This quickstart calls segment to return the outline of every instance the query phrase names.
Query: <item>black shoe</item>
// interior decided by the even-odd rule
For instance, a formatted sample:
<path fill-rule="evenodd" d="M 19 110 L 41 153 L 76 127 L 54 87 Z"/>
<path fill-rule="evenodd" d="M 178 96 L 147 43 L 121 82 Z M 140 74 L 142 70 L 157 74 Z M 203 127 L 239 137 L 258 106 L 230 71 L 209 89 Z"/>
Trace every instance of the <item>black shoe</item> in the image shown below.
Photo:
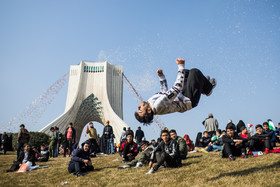
<path fill-rule="evenodd" d="M 78 177 L 87 175 L 84 173 L 79 172 L 81 173 L 77 173 L 76 176 Z"/>

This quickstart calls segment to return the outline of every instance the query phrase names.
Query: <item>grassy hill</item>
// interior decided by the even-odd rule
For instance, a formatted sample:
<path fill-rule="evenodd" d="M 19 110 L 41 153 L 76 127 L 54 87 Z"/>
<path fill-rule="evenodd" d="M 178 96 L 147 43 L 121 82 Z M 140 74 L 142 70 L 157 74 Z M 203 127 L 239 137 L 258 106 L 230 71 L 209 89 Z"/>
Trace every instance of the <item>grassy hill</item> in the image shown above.
<path fill-rule="evenodd" d="M 183 161 L 183 168 L 173 169 L 160 169 L 157 173 L 150 175 L 145 174 L 149 169 L 147 166 L 137 169 L 132 168 L 120 170 L 116 168 L 122 164 L 119 155 L 100 156 L 93 159 L 93 164 L 96 170 L 83 177 L 78 177 L 70 175 L 67 170 L 68 163 L 70 159 L 61 157 L 51 159 L 46 163 L 38 163 L 41 165 L 50 165 L 50 168 L 42 168 L 24 173 L 6 173 L 5 171 L 10 168 L 12 161 L 16 159 L 16 154 L 13 152 L 8 152 L 8 155 L 0 155 L 0 182 L 1 186 L 60 186 L 63 182 L 67 181 L 66 186 L 280 186 L 280 154 L 271 154 L 245 159 L 238 158 L 233 162 L 220 158 L 218 153 L 214 152 L 208 153 L 195 153 L 189 154 L 187 159 Z M 119 161 L 112 161 L 118 157 Z"/>

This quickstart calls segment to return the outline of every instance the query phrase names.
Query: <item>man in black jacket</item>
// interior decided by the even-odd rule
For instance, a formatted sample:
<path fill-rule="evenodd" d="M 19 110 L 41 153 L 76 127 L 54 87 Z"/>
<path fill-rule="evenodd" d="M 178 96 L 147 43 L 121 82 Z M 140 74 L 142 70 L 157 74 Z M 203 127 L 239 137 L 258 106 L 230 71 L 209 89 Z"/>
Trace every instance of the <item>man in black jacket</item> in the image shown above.
<path fill-rule="evenodd" d="M 67 148 L 68 146 L 69 152 L 69 158 L 72 152 L 72 147 L 75 142 L 76 132 L 75 128 L 73 127 L 73 123 L 69 123 L 68 127 L 65 132 L 65 140 L 64 153 L 64 157 L 66 157 Z"/>
<path fill-rule="evenodd" d="M 245 145 L 248 140 L 246 139 L 244 139 L 237 135 L 234 130 L 235 130 L 235 126 L 231 125 L 226 126 L 227 134 L 222 137 L 222 142 L 223 140 L 224 146 L 222 152 L 223 157 L 228 157 L 230 161 L 234 161 L 236 159 L 232 156 L 240 156 L 241 154 L 241 158 L 247 158 L 246 151 L 246 145 Z"/>
<path fill-rule="evenodd" d="M 156 172 L 159 168 L 161 166 L 165 163 L 166 167 L 180 167 L 182 166 L 180 156 L 179 147 L 178 143 L 174 140 L 170 138 L 170 134 L 169 134 L 168 130 L 162 130 L 161 132 L 161 136 L 162 140 L 158 145 L 153 151 L 151 155 L 149 166 L 151 169 L 145 174 L 152 174 Z M 153 168 L 152 166 L 156 155 L 157 163 Z"/>
<path fill-rule="evenodd" d="M 92 164 L 90 156 L 90 150 L 89 152 L 90 147 L 90 143 L 87 139 L 82 145 L 82 148 L 76 149 L 73 153 L 73 155 L 69 163 L 68 168 L 69 173 L 74 174 L 78 176 L 84 176 L 85 172 L 92 171 L 94 170 L 94 166 L 93 168 Z"/>
<path fill-rule="evenodd" d="M 250 151 L 249 151 L 251 154 L 251 151 L 265 151 L 265 153 L 269 153 L 271 151 L 269 151 L 271 147 L 270 146 L 270 134 L 264 132 L 262 125 L 258 124 L 260 125 L 256 125 L 256 134 L 252 136 L 251 135 L 250 146 Z"/>
<path fill-rule="evenodd" d="M 14 163 L 8 171 L 7 169 L 7 172 L 11 172 L 15 171 L 20 168 L 21 165 L 27 163 L 27 162 L 31 162 L 32 163 L 32 167 L 33 166 L 37 165 L 35 163 L 35 152 L 32 150 L 30 145 L 29 144 L 25 144 L 23 145 L 23 149 L 19 154 L 19 156 L 16 162 L 14 160 Z"/>
<path fill-rule="evenodd" d="M 113 133 L 113 129 L 111 125 L 110 126 L 110 122 L 108 119 L 106 122 L 106 126 L 104 128 L 103 133 L 105 148 L 105 154 L 109 154 L 110 153 L 109 149 L 110 149 L 109 145 L 110 147 L 110 139 Z"/>
<path fill-rule="evenodd" d="M 139 144 L 142 140 L 144 136 L 144 132 L 142 131 L 140 126 L 139 125 L 138 130 L 137 129 L 135 135 L 137 147 Z"/>

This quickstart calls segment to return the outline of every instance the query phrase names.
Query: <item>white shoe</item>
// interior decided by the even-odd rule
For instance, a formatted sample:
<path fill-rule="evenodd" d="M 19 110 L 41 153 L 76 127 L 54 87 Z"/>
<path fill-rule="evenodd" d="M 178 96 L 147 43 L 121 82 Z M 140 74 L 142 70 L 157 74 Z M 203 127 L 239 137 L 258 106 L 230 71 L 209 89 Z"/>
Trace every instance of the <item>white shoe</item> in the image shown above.
<path fill-rule="evenodd" d="M 143 162 L 137 162 L 136 166 L 133 168 L 138 168 L 143 166 L 142 163 Z"/>
<path fill-rule="evenodd" d="M 130 168 L 130 165 L 122 165 L 124 166 L 119 166 L 118 169 L 121 169 Z"/>
<path fill-rule="evenodd" d="M 156 171 L 152 168 L 145 174 L 154 174 Z"/>

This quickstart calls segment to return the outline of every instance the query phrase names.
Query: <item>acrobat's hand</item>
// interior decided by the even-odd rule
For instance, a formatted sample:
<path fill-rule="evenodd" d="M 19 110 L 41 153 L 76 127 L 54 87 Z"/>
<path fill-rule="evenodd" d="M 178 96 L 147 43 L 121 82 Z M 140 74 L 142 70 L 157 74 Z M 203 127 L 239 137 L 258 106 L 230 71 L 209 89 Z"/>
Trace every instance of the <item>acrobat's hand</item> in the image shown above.
<path fill-rule="evenodd" d="M 177 58 L 176 61 L 177 66 L 178 65 L 181 64 L 185 64 L 185 59 L 181 58 Z"/>
<path fill-rule="evenodd" d="M 157 74 L 159 77 L 163 76 L 163 72 L 162 69 L 158 69 L 157 72 Z"/>

